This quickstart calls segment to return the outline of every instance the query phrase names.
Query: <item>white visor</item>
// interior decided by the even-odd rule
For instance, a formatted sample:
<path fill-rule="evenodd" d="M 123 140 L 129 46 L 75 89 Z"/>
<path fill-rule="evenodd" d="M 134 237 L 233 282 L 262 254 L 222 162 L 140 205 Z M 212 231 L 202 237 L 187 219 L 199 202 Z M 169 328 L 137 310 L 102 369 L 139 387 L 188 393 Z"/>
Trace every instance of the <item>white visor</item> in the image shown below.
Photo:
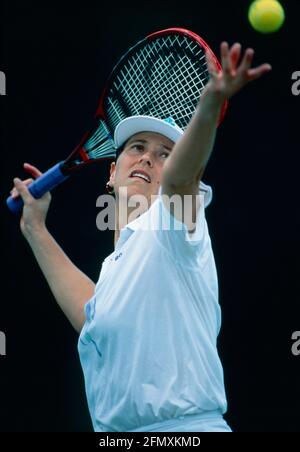
<path fill-rule="evenodd" d="M 179 139 L 183 133 L 183 131 L 180 127 L 176 125 L 175 121 L 171 118 L 166 118 L 164 120 L 149 116 L 131 116 L 121 121 L 117 126 L 114 133 L 114 141 L 116 148 L 120 147 L 132 136 L 138 133 L 143 132 L 155 132 L 160 134 L 168 138 L 175 143 Z"/>

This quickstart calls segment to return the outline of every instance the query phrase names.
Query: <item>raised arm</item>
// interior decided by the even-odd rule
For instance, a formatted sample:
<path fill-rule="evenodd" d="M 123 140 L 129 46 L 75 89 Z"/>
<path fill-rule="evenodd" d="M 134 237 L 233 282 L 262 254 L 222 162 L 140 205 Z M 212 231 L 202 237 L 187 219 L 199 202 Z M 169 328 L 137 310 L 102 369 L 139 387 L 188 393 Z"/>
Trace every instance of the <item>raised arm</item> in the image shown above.
<path fill-rule="evenodd" d="M 21 218 L 20 225 L 23 234 L 28 242 L 43 273 L 57 302 L 67 317 L 74 328 L 79 332 L 84 324 L 84 304 L 93 296 L 95 284 L 91 280 L 74 265 L 54 239 L 47 229 L 45 222 L 51 198 L 50 193 L 46 193 L 43 197 L 37 200 L 31 196 L 27 188 L 32 179 L 28 179 L 23 182 L 16 178 L 14 181 L 15 188 L 11 191 L 12 196 L 21 195 L 24 202 L 23 214 Z M 35 178 L 41 174 L 39 170 L 33 166 L 28 164 L 24 164 L 25 169 Z"/>
<path fill-rule="evenodd" d="M 251 68 L 254 53 L 253 49 L 247 49 L 240 63 L 241 45 L 237 42 L 229 49 L 228 42 L 222 42 L 221 47 L 221 56 L 222 70 L 218 71 L 214 61 L 208 52 L 206 58 L 210 75 L 210 79 L 203 92 L 194 114 L 185 132 L 175 145 L 164 166 L 162 178 L 162 192 L 169 195 L 177 194 L 181 196 L 198 194 L 200 180 L 203 174 L 213 148 L 220 111 L 225 100 L 230 98 L 251 81 L 255 80 L 271 70 L 271 65 L 263 64 L 255 68 Z M 199 204 L 193 203 L 193 219 Z"/>

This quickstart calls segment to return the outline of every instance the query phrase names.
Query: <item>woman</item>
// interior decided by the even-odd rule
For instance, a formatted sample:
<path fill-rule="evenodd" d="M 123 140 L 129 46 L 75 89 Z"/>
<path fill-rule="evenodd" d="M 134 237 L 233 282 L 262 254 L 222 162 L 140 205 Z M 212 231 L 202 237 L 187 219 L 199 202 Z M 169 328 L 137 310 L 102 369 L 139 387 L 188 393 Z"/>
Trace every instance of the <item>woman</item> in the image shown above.
<path fill-rule="evenodd" d="M 223 418 L 226 408 L 223 373 L 215 342 L 220 329 L 217 275 L 204 210 L 211 200 L 211 190 L 201 180 L 213 147 L 219 115 L 223 103 L 249 82 L 260 77 L 272 68 L 267 64 L 251 69 L 254 50 L 247 49 L 240 63 L 241 47 L 237 42 L 230 49 L 225 41 L 221 45 L 222 71 L 218 72 L 213 61 L 207 56 L 210 79 L 204 90 L 193 117 L 184 133 L 172 121 L 146 117 L 133 117 L 125 119 L 116 127 L 114 139 L 119 150 L 117 161 L 111 164 L 108 191 L 114 192 L 116 200 L 115 251 L 103 261 L 99 280 L 96 285 L 73 265 L 46 229 L 45 221 L 50 199 L 49 193 L 39 200 L 33 199 L 26 187 L 31 179 L 22 182 L 15 178 L 13 195 L 21 195 L 24 201 L 21 230 L 28 241 L 58 303 L 80 335 L 78 348 L 84 373 L 88 403 L 95 431 L 182 431 L 189 432 L 212 431 L 231 431 Z M 25 169 L 35 177 L 41 173 L 31 165 L 25 164 Z M 138 198 L 141 207 L 136 215 L 136 204 L 131 201 Z M 174 196 L 174 203 L 168 202 Z"/>

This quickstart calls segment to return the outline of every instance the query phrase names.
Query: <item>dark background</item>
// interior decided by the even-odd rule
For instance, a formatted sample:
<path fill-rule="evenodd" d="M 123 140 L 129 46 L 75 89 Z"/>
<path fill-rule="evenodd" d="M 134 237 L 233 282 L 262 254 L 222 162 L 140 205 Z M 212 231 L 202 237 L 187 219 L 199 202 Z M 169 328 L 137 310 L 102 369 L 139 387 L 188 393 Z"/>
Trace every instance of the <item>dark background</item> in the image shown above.
<path fill-rule="evenodd" d="M 123 52 L 148 33 L 174 26 L 187 28 L 201 35 L 219 56 L 219 43 L 226 39 L 231 44 L 237 41 L 256 50 L 255 63 L 270 62 L 273 67 L 272 73 L 248 86 L 231 100 L 228 115 L 218 131 L 215 148 L 204 177 L 214 190 L 214 201 L 206 211 L 219 275 L 220 298 L 223 314 L 223 325 L 219 340 L 219 349 L 223 364 L 229 409 L 226 418 L 234 431 L 299 431 L 300 358 L 291 354 L 292 332 L 300 330 L 299 267 L 299 117 L 300 97 L 291 95 L 292 73 L 300 69 L 299 46 L 299 1 L 281 1 L 286 10 L 286 24 L 280 32 L 265 36 L 254 31 L 247 22 L 247 11 L 250 1 L 174 2 L 124 3 L 122 7 L 109 1 L 105 13 L 101 4 L 78 6 L 74 3 L 33 5 L 29 2 L 3 2 L 1 8 L 1 70 L 7 74 L 7 95 L 0 98 L 1 118 L 1 269 L 0 331 L 6 332 L 8 356 L 0 357 L 0 431 L 91 431 L 91 426 L 85 399 L 83 380 L 77 352 L 77 336 L 56 304 L 26 242 L 21 235 L 17 221 L 6 208 L 5 201 L 14 176 L 25 177 L 22 164 L 27 161 L 45 170 L 68 155 L 88 128 L 105 81 L 115 63 Z M 104 258 L 113 250 L 113 234 L 96 230 L 96 197 L 103 192 L 108 177 L 109 163 L 88 167 L 54 191 L 47 226 L 74 262 L 96 282 Z"/>

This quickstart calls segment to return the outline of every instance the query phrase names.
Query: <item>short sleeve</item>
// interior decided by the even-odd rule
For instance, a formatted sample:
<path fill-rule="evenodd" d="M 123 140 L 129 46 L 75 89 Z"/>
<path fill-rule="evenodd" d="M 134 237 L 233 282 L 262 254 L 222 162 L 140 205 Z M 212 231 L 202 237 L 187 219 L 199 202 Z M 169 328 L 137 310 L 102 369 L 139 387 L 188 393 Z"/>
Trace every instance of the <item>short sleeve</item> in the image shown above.
<path fill-rule="evenodd" d="M 197 213 L 194 231 L 190 234 L 185 224 L 174 217 L 163 201 L 162 188 L 160 187 L 157 199 L 152 207 L 153 211 L 152 222 L 155 217 L 155 234 L 156 238 L 160 243 L 174 258 L 182 263 L 187 260 L 194 259 L 205 253 L 210 245 L 210 239 L 205 214 L 205 208 L 210 204 L 212 197 L 212 192 L 211 187 L 201 184 L 199 188 L 200 204 Z"/>

